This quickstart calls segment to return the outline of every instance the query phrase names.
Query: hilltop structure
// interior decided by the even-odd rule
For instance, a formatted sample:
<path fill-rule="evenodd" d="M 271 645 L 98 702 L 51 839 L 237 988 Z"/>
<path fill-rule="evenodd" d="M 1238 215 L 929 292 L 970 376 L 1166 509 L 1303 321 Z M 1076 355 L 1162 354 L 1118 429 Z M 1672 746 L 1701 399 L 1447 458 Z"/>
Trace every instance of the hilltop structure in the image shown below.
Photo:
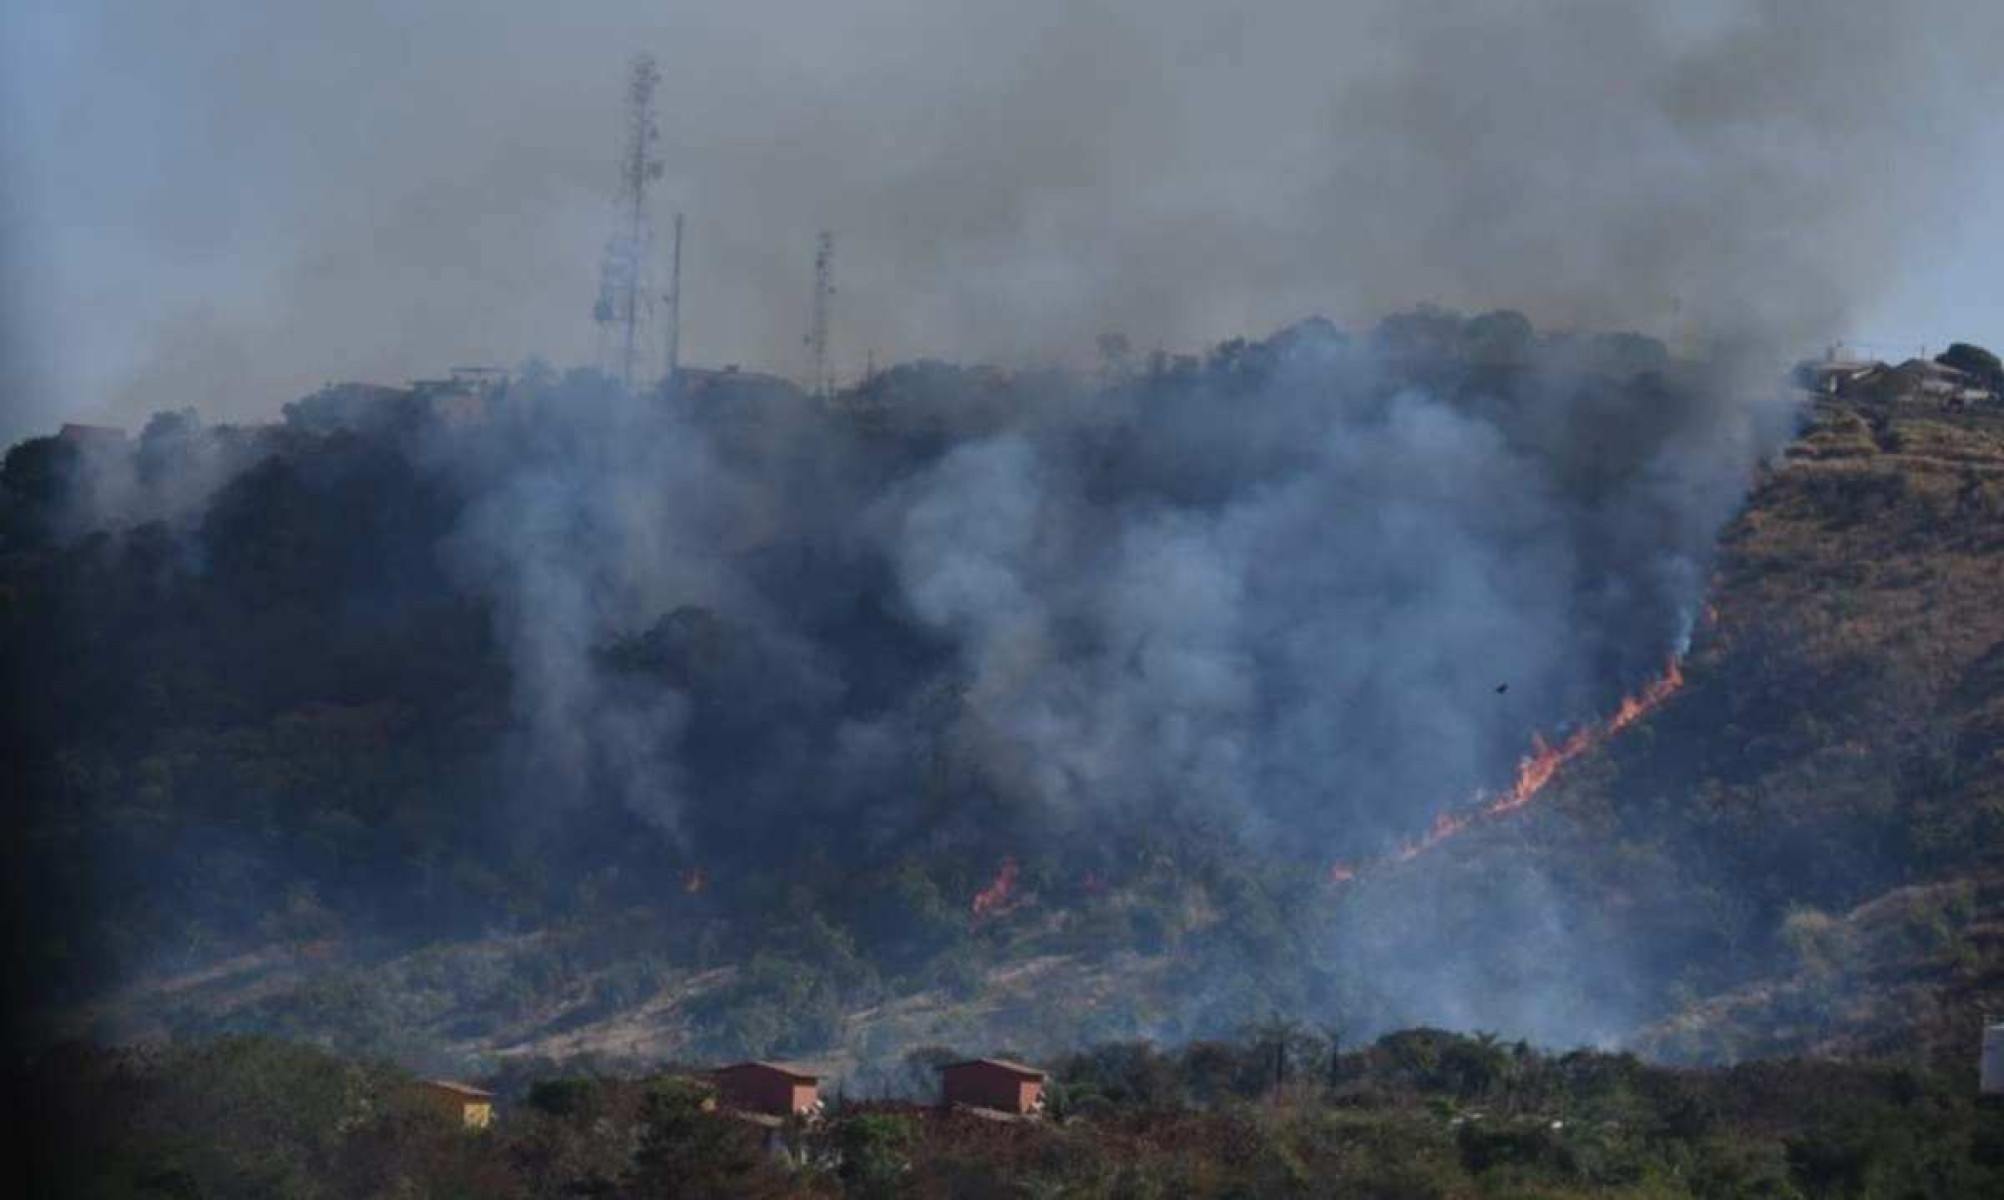
<path fill-rule="evenodd" d="M 445 1080 L 421 1080 L 418 1086 L 421 1097 L 429 1104 L 468 1129 L 485 1129 L 491 1124 L 493 1117 L 493 1093 L 467 1084 Z"/>
<path fill-rule="evenodd" d="M 1985 360 L 1995 362 L 1995 358 L 1979 348 L 1960 343 L 1932 359 L 1913 357 L 1894 365 L 1878 360 L 1850 358 L 1833 347 L 1823 359 L 1804 362 L 1796 368 L 1796 383 L 1808 390 L 1832 398 L 1871 404 L 1914 403 L 1931 404 L 1952 412 L 1976 406 L 2004 404 L 2004 375 L 1981 369 Z"/>
<path fill-rule="evenodd" d="M 818 1112 L 821 1106 L 818 1094 L 819 1076 L 787 1065 L 753 1060 L 718 1068 L 709 1074 L 717 1087 L 721 1104 L 726 1109 L 772 1117 L 804 1116 Z"/>
<path fill-rule="evenodd" d="M 1023 1117 L 1040 1113 L 1045 1104 L 1044 1091 L 1047 1074 L 1039 1069 L 1008 1060 L 983 1058 L 943 1065 L 940 1069 L 942 1078 L 942 1103 L 947 1107 L 967 1107 Z"/>

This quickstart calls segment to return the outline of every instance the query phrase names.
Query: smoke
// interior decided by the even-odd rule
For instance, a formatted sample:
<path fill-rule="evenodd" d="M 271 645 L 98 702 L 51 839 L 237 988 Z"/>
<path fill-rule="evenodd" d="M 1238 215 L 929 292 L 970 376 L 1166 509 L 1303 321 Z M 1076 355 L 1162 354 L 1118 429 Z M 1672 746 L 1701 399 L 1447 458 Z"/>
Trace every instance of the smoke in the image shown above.
<path fill-rule="evenodd" d="M 1792 419 L 1779 394 L 1737 390 L 1721 364 L 1677 363 L 1646 339 L 1539 336 L 1510 313 L 1468 320 L 1435 311 L 1397 317 L 1357 340 L 1319 321 L 1094 387 L 1066 375 L 1011 376 L 925 364 L 898 367 L 829 408 L 782 385 L 722 376 L 680 396 L 629 399 L 594 375 L 530 375 L 497 400 L 485 425 L 434 430 L 425 452 L 470 500 L 446 550 L 467 589 L 490 600 L 515 684 L 512 819 L 533 840 L 614 800 L 657 831 L 663 878 L 692 862 L 729 879 L 833 854 L 864 870 L 922 850 L 990 864 L 1009 854 L 1127 879 L 1142 844 L 1196 846 L 1312 868 L 1383 856 L 1483 789 L 1504 785 L 1531 732 L 1600 714 L 1687 639 L 1716 532 Z M 1610 1008 L 1583 967 L 1552 977 L 1573 941 L 1550 884 L 1518 863 L 1480 914 L 1345 908 L 1339 969 L 1370 967 L 1372 1013 L 1498 1026 L 1560 1040 L 1604 1037 L 1634 1014 Z M 1496 965 L 1469 949 L 1508 932 L 1525 964 L 1509 981 L 1477 979 Z M 1434 906 L 1466 903 L 1467 889 L 1445 888 Z M 1389 966 L 1416 945 L 1429 965 Z"/>
<path fill-rule="evenodd" d="M 1713 538 L 1790 414 L 1745 381 L 1803 339 L 1843 332 L 1935 224 L 1960 213 L 1997 87 L 1980 54 L 2004 33 L 1993 4 L 1752 3 L 1282 4 L 1253 18 L 1201 3 L 1027 3 L 976 13 L 884 0 L 866 5 L 607 6 L 558 21 L 543 4 L 208 8 L 205 21 L 131 5 L 19 8 L 7 162 L 27 164 L 4 262 L 55 282 L 30 305 L 9 281 L 5 377 L 47 380 L 47 396 L 9 397 L 9 420 L 180 407 L 238 416 L 323 379 L 435 374 L 446 362 L 588 357 L 597 254 L 610 226 L 621 68 L 635 49 L 661 56 L 665 178 L 655 216 L 690 212 L 685 344 L 690 360 L 789 368 L 805 321 L 814 231 L 839 233 L 838 367 L 853 379 L 863 355 L 1076 362 L 1102 331 L 1172 348 L 1328 311 L 1350 323 L 1420 301 L 1521 309 L 1550 329 L 1632 327 L 1729 357 L 1706 371 L 1645 340 L 1533 334 L 1521 317 L 1411 313 L 1356 341 L 1314 322 L 1196 363 L 1112 364 L 1104 391 L 1059 372 L 898 368 L 829 408 L 747 378 L 657 402 L 620 395 L 599 377 L 530 372 L 482 426 L 429 432 L 420 456 L 466 503 L 440 552 L 458 585 L 489 604 L 513 680 L 510 809 L 532 836 L 607 798 L 646 820 L 669 857 L 719 868 L 843 853 L 869 863 L 928 849 L 1103 867 L 1158 830 L 1319 866 L 1383 853 L 1506 774 L 1532 731 L 1598 712 L 1687 638 Z M 1544 980 L 1413 970 L 1382 981 L 1392 1011 L 1576 1035 L 1619 1018 Z M 1532 959 L 1558 962 L 1571 942 L 1542 879 L 1500 889 Z M 1468 912 L 1431 927 L 1435 962 L 1499 927 Z M 1351 935 L 1355 963 L 1397 956 L 1383 925 Z"/>
<path fill-rule="evenodd" d="M 509 399 L 520 412 L 440 448 L 474 500 L 452 548 L 472 587 L 495 598 L 544 805 L 609 786 L 695 854 L 738 854 L 731 837 L 756 827 L 765 847 L 868 830 L 888 844 L 955 831 L 1055 845 L 1076 834 L 1112 839 L 1141 826 L 1214 826 L 1264 852 L 1330 860 L 1381 853 L 1504 772 L 1534 729 L 1598 711 L 1686 638 L 1713 537 L 1754 464 L 1786 430 L 1787 407 L 1734 394 L 1695 364 L 1674 365 L 1645 343 L 1535 339 L 1519 320 L 1403 317 L 1360 344 L 1319 323 L 1095 392 L 1061 376 L 996 377 L 925 364 L 897 369 L 829 411 L 782 387 L 638 405 L 585 378 L 526 382 Z M 1635 375 L 1588 368 L 1594 355 L 1637 353 L 1656 369 Z M 956 802 L 944 818 L 929 797 L 942 770 Z M 1394 349 L 1411 338 L 1435 339 L 1418 361 Z"/>
<path fill-rule="evenodd" d="M 55 537 L 155 516 L 197 533 L 193 579 L 241 565 L 242 586 L 294 587 L 287 561 L 317 580 L 342 638 L 361 644 L 402 606 L 488 615 L 513 717 L 478 747 L 505 786 L 481 801 L 491 833 L 567 875 L 618 836 L 618 858 L 668 890 L 690 869 L 713 874 L 715 903 L 756 905 L 758 882 L 831 860 L 854 872 L 1022 861 L 1024 903 L 1051 874 L 1131 885 L 1164 853 L 1187 884 L 1218 860 L 1259 863 L 1319 881 L 1333 862 L 1378 859 L 1484 788 L 1504 786 L 1531 733 L 1605 712 L 1687 637 L 1717 530 L 1793 417 L 1780 395 L 1743 390 L 1731 363 L 1678 361 L 1648 338 L 1538 335 L 1520 315 L 1424 311 L 1395 316 L 1360 338 L 1316 320 L 1194 360 L 1110 370 L 1106 379 L 908 363 L 828 402 L 747 373 L 696 374 L 672 392 L 631 396 L 597 373 L 530 370 L 474 407 L 417 393 L 336 389 L 289 407 L 285 426 L 246 433 L 159 417 L 137 451 L 31 442 L 37 455 L 89 468 Z M 1578 978 L 1473 986 L 1477 967 L 1427 970 L 1372 971 L 1374 1013 L 1497 1024 L 1563 1040 L 1622 1023 Z M 1521 873 L 1490 909 L 1442 924 L 1411 910 L 1343 932 L 1327 949 L 1343 971 L 1414 944 L 1445 965 L 1507 928 L 1539 967 L 1563 961 L 1569 933 L 1543 879 Z M 1193 1029 L 1254 1001 L 1215 999 L 1247 970 L 1286 976 L 1285 948 L 1226 929 L 1208 935 L 1225 949 L 1185 999 Z M 265 540 L 323 547 L 351 573 L 258 550 Z M 360 514 L 353 529 L 308 522 L 305 513 Z M 230 479 L 212 504 L 203 481 Z"/>
<path fill-rule="evenodd" d="M 12 436 L 62 413 L 135 421 L 153 408 L 195 405 L 212 418 L 253 415 L 326 379 L 431 376 L 449 363 L 588 358 L 599 249 L 611 230 L 622 67 L 635 51 L 661 58 L 664 177 L 654 215 L 690 214 L 685 344 L 691 361 L 800 369 L 815 231 L 838 231 L 837 367 L 852 376 L 872 348 L 884 362 L 926 354 L 1016 362 L 1079 358 L 1102 330 L 1122 330 L 1142 346 L 1190 346 L 1319 311 L 1356 321 L 1418 302 L 1521 309 L 1544 324 L 1640 328 L 1673 339 L 1763 324 L 1787 336 L 1838 337 L 1859 319 L 1906 324 L 1955 305 L 1904 263 L 1940 263 L 1960 218 L 1983 211 L 1997 85 L 1982 53 L 2004 33 L 1994 4 L 1945 0 L 1894 10 L 1861 2 L 1662 5 L 1545 0 L 1501 6 L 1442 3 L 1272 4 L 1254 16 L 1200 1 L 1017 4 L 975 11 L 893 0 L 856 5 L 608 3 L 584 17 L 526 3 L 282 6 L 214 0 L 190 12 L 129 3 L 11 5 L 7 43 L 8 281 L 8 375 L 39 385 L 11 396 Z M 1973 335 L 1999 315 L 1985 292 L 1954 297 Z"/>

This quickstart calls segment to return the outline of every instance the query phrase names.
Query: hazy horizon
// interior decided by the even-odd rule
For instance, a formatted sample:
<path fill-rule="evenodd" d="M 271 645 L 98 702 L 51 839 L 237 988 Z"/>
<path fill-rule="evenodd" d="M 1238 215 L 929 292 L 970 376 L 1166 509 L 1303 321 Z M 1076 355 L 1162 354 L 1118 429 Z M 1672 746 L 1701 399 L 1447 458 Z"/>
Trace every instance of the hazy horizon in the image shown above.
<path fill-rule="evenodd" d="M 1859 3 L 1582 4 L 1271 4 L 1256 17 L 1211 2 L 1034 4 L 952 14 L 908 0 L 848 5 L 607 3 L 560 15 L 534 4 L 265 5 L 226 0 L 183 6 L 7 0 L 0 50 L 0 375 L 8 440 L 70 418 L 135 423 L 155 410 L 194 406 L 213 419 L 257 417 L 330 379 L 403 380 L 467 362 L 592 361 L 598 259 L 611 232 L 624 75 L 635 53 L 660 58 L 663 175 L 651 206 L 658 230 L 686 212 L 684 361 L 801 373 L 815 233 L 836 231 L 835 367 L 929 356 L 1017 363 L 1089 361 L 1098 334 L 1121 331 L 1139 348 L 1191 349 L 1319 313 L 1352 324 L 1419 303 L 1522 310 L 1543 326 L 1631 327 L 1669 338 L 1749 326 L 1807 345 L 1838 337 L 1873 339 L 1892 353 L 2004 333 L 2004 305 L 1990 285 L 2004 252 L 1971 240 L 1971 224 L 2004 193 L 1982 55 L 2004 32 L 1996 6 L 1943 0 L 1895 13 Z"/>

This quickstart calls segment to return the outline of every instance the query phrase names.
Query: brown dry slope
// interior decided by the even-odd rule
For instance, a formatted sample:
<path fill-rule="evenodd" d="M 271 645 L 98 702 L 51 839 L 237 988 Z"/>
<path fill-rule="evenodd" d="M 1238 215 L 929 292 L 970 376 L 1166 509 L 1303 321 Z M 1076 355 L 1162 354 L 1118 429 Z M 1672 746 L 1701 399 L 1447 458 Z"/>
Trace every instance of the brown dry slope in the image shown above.
<path fill-rule="evenodd" d="M 1663 785 L 1681 783 L 1699 849 L 1743 871 L 1763 927 L 1748 931 L 1745 963 L 1767 962 L 1701 999 L 1690 998 L 1639 1037 L 1641 1049 L 1675 1057 L 1730 1058 L 1752 1053 L 1912 1053 L 1965 1058 L 1984 1010 L 2004 1013 L 2004 417 L 1908 405 L 1873 408 L 1833 404 L 1819 408 L 1809 429 L 1758 489 L 1724 539 L 1712 621 L 1691 661 L 1695 695 L 1610 783 L 1663 800 Z"/>
<path fill-rule="evenodd" d="M 1707 611 L 1684 665 L 1685 687 L 1654 713 L 1575 759 L 1523 813 L 1474 825 L 1467 835 L 1354 889 L 1339 929 L 1369 1018 L 1409 1021 L 1416 1004 L 1442 1023 L 1627 1043 L 1656 1056 L 1714 1061 L 1783 1053 L 1919 1054 L 1966 1062 L 1984 1010 L 2004 1012 L 2004 414 L 1828 404 L 1817 409 L 1800 439 L 1767 471 L 1722 539 Z M 1373 1015 L 1371 988 L 1391 999 Z"/>

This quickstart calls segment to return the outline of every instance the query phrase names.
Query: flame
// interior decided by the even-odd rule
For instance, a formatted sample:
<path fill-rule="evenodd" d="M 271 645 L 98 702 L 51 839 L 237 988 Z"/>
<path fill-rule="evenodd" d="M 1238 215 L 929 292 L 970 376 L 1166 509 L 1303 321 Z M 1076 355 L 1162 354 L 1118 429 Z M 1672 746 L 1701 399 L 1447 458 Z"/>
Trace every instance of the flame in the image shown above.
<path fill-rule="evenodd" d="M 1474 818 L 1471 814 L 1437 813 L 1432 825 L 1425 834 L 1401 847 L 1393 856 L 1394 861 L 1404 862 L 1416 857 L 1463 831 Z"/>
<path fill-rule="evenodd" d="M 972 902 L 972 915 L 977 918 L 1002 911 L 1011 898 L 1019 869 L 1015 857 L 1011 856 L 1004 859 L 995 878 L 988 886 L 977 893 Z"/>
<path fill-rule="evenodd" d="M 1683 687 L 1685 681 L 1679 660 L 1673 656 L 1667 662 L 1664 674 L 1648 683 L 1636 694 L 1624 697 L 1616 713 L 1608 720 L 1600 738 L 1604 739 L 1620 732 L 1652 712 Z"/>
<path fill-rule="evenodd" d="M 1511 789 L 1489 800 L 1478 795 L 1476 807 L 1459 812 L 1441 812 L 1426 833 L 1400 847 L 1389 857 L 1392 862 L 1409 862 L 1467 829 L 1479 820 L 1497 818 L 1529 805 L 1551 782 L 1566 765 L 1645 718 L 1676 694 L 1685 684 L 1680 661 L 1673 655 L 1668 659 L 1663 674 L 1643 685 L 1637 692 L 1623 697 L 1614 712 L 1600 723 L 1581 726 L 1555 745 L 1547 741 L 1542 734 L 1533 733 L 1531 750 L 1519 761 Z M 1360 868 L 1341 863 L 1330 868 L 1330 882 L 1341 884 L 1355 878 Z"/>
<path fill-rule="evenodd" d="M 1579 728 L 1557 746 L 1549 745 L 1540 734 L 1533 733 L 1531 752 L 1519 761 L 1514 782 L 1509 792 L 1482 808 L 1485 814 L 1496 815 L 1513 811 L 1531 802 L 1551 781 L 1567 763 L 1583 754 L 1600 740 L 1592 726 Z M 1636 716 L 1628 716 L 1618 724 L 1610 722 L 1609 733 L 1633 720 Z M 1617 716 L 1627 713 L 1631 698 L 1624 697 L 1623 708 Z"/>
<path fill-rule="evenodd" d="M 708 876 L 706 870 L 698 865 L 687 869 L 682 874 L 682 889 L 685 894 L 697 894 L 703 892 L 708 884 Z"/>

